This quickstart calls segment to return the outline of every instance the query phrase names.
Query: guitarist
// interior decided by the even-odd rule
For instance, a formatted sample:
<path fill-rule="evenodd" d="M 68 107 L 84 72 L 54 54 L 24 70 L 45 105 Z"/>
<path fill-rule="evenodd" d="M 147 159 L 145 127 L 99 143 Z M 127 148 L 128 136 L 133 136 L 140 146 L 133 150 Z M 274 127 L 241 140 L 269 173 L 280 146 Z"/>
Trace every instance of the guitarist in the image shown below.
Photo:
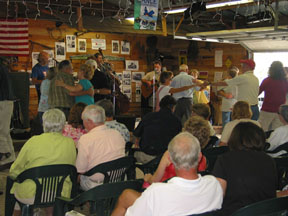
<path fill-rule="evenodd" d="M 155 92 L 155 96 L 156 96 L 156 92 L 157 90 L 161 72 L 162 70 L 162 65 L 161 61 L 156 60 L 153 64 L 154 66 L 154 70 L 150 72 L 149 72 L 143 77 L 141 81 L 142 83 L 141 89 L 142 89 L 141 101 L 142 115 L 143 116 L 147 113 L 152 111 L 153 107 L 153 85 L 155 85 L 155 89 L 154 87 Z M 153 80 L 155 76 L 155 83 L 153 83 Z"/>

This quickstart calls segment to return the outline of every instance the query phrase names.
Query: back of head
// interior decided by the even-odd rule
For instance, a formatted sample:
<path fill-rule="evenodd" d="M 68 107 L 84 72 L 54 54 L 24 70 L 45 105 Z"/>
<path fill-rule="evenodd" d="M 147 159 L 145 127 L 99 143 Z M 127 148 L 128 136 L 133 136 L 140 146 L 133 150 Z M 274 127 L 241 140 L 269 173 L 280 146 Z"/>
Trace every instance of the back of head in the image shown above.
<path fill-rule="evenodd" d="M 68 60 L 64 60 L 60 62 L 58 68 L 59 71 L 63 71 L 65 68 L 70 66 L 71 64 L 72 63 Z"/>
<path fill-rule="evenodd" d="M 160 83 L 163 84 L 165 83 L 167 79 L 171 79 L 171 78 L 173 75 L 173 73 L 169 71 L 165 71 L 161 73 L 160 76 Z"/>
<path fill-rule="evenodd" d="M 202 117 L 198 116 L 192 116 L 185 122 L 183 130 L 188 132 L 190 133 L 197 138 L 200 144 L 202 150 L 208 144 L 210 137 L 210 127 L 207 120 L 204 120 Z"/>
<path fill-rule="evenodd" d="M 230 77 L 235 78 L 233 77 L 237 76 L 238 72 L 239 74 L 239 69 L 235 66 L 233 66 L 229 68 L 228 73 Z"/>
<path fill-rule="evenodd" d="M 263 130 L 258 126 L 253 123 L 249 122 L 240 122 L 234 128 L 228 141 L 228 146 L 230 150 L 237 151 L 242 150 L 246 151 L 249 150 L 256 151 L 260 151 L 264 150 L 266 141 L 265 138 L 265 134 Z"/>
<path fill-rule="evenodd" d="M 182 169 L 189 170 L 192 168 L 197 169 L 199 156 L 201 150 L 200 147 L 199 141 L 193 135 L 188 132 L 181 132 L 181 133 L 174 137 L 171 141 L 168 146 L 168 151 L 170 155 L 171 160 L 177 170 Z"/>
<path fill-rule="evenodd" d="M 94 75 L 94 71 L 91 66 L 90 66 L 86 64 L 82 64 L 80 67 L 80 70 L 83 71 L 84 75 L 85 78 L 89 80 L 92 79 L 93 75 Z"/>
<path fill-rule="evenodd" d="M 157 64 L 161 66 L 162 66 L 162 64 L 160 60 L 155 60 L 154 62 L 153 60 L 153 65 Z"/>
<path fill-rule="evenodd" d="M 50 80 L 52 80 L 55 76 L 57 72 L 57 68 L 55 67 L 51 67 L 53 68 L 49 68 L 47 75 L 47 79 Z"/>
<path fill-rule="evenodd" d="M 85 64 L 90 66 L 93 70 L 94 71 L 97 67 L 97 62 L 96 61 L 92 59 L 88 59 L 85 63 Z"/>
<path fill-rule="evenodd" d="M 103 99 L 99 101 L 95 104 L 101 107 L 105 110 L 105 113 L 106 117 L 113 117 L 113 105 L 111 101 L 106 99 Z"/>
<path fill-rule="evenodd" d="M 96 59 L 100 56 L 104 57 L 101 55 L 103 54 L 97 53 L 95 54 L 94 55 L 94 56 Z"/>
<path fill-rule="evenodd" d="M 288 105 L 286 104 L 284 104 L 280 106 L 279 111 L 279 113 L 282 117 L 284 121 L 288 123 Z"/>
<path fill-rule="evenodd" d="M 104 123 L 106 118 L 105 114 L 105 110 L 101 107 L 97 105 L 90 105 L 86 106 L 82 114 L 82 119 L 85 120 L 90 120 L 95 124 L 102 124 Z"/>
<path fill-rule="evenodd" d="M 197 79 L 199 75 L 199 71 L 196 69 L 191 69 L 191 75 L 195 78 Z"/>
<path fill-rule="evenodd" d="M 168 95 L 164 96 L 161 100 L 159 106 L 160 104 L 160 109 L 167 108 L 171 110 L 173 109 L 176 104 L 176 102 L 175 97 L 174 99 L 171 95 Z"/>
<path fill-rule="evenodd" d="M 63 128 L 66 122 L 65 114 L 60 110 L 58 109 L 49 109 L 44 113 L 42 118 L 43 120 L 43 129 L 45 133 L 53 132 L 62 133 Z"/>
<path fill-rule="evenodd" d="M 211 111 L 209 105 L 202 103 L 197 103 L 199 104 L 194 104 L 192 107 L 192 114 L 196 114 L 196 115 L 200 116 L 206 120 L 208 120 L 211 114 Z"/>
<path fill-rule="evenodd" d="M 183 71 L 184 71 L 184 72 L 188 70 L 188 66 L 185 64 L 183 64 L 179 66 L 179 70 L 180 72 Z"/>
<path fill-rule="evenodd" d="M 245 101 L 239 101 L 235 103 L 232 110 L 232 118 L 233 120 L 238 119 L 242 119 L 246 118 L 250 119 L 252 116 L 252 112 L 249 104 Z"/>
<path fill-rule="evenodd" d="M 278 61 L 273 61 L 269 69 L 269 73 L 268 74 L 270 78 L 277 80 L 285 80 L 286 78 L 286 76 L 284 68 L 282 62 Z"/>
<path fill-rule="evenodd" d="M 83 121 L 81 117 L 82 113 L 87 105 L 85 103 L 79 102 L 75 104 L 74 104 L 71 109 L 69 115 L 68 120 L 68 124 L 72 125 L 72 127 L 77 128 L 82 127 L 83 129 Z"/>

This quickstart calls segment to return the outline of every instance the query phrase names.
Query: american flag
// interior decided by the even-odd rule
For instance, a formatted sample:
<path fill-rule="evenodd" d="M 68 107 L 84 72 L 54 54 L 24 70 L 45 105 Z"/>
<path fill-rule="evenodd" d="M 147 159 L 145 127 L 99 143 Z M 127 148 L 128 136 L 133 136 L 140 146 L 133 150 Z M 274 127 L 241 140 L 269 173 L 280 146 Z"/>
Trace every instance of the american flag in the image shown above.
<path fill-rule="evenodd" d="M 26 19 L 19 19 L 15 20 L 5 19 L 0 19 L 0 55 L 5 56 L 28 56 L 29 54 L 29 47 L 28 28 L 28 20 Z"/>

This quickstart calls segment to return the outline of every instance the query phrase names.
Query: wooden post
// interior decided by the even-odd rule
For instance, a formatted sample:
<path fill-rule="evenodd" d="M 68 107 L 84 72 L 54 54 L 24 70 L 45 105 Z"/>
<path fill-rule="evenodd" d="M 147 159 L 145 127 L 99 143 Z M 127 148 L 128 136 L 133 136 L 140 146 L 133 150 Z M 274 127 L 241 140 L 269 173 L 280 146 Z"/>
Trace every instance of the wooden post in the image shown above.
<path fill-rule="evenodd" d="M 184 13 L 178 24 L 174 33 L 175 33 L 175 35 L 178 30 L 184 19 Z"/>
<path fill-rule="evenodd" d="M 163 36 L 167 36 L 167 27 L 166 16 L 162 16 L 162 34 Z"/>
<path fill-rule="evenodd" d="M 79 31 L 83 31 L 83 21 L 82 16 L 83 18 L 81 8 L 79 7 L 77 7 L 77 15 L 78 19 L 77 28 Z"/>

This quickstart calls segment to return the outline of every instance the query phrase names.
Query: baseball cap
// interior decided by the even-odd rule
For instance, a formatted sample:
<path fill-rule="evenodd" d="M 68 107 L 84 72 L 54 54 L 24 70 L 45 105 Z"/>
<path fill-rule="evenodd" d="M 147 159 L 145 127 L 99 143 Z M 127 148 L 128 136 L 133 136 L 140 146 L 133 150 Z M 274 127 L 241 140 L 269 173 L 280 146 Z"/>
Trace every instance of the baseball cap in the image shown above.
<path fill-rule="evenodd" d="M 247 64 L 250 68 L 254 70 L 256 64 L 255 63 L 252 59 L 244 59 L 240 60 L 240 64 L 241 63 Z"/>

